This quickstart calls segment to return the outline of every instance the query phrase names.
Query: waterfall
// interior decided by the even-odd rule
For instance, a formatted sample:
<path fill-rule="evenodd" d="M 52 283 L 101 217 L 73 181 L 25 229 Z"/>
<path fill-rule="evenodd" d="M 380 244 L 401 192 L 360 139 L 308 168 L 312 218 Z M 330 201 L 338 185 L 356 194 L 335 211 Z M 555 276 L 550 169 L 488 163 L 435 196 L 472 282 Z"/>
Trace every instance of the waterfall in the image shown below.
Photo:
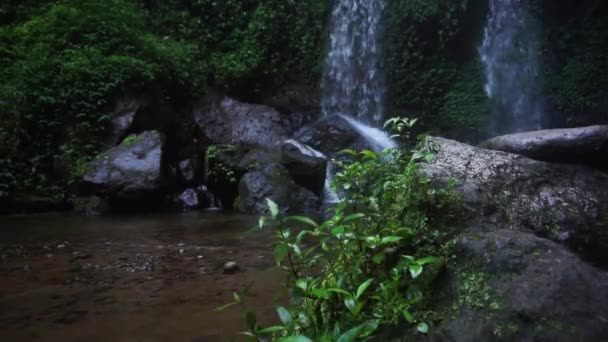
<path fill-rule="evenodd" d="M 381 52 L 379 40 L 380 36 L 380 22 L 385 6 L 385 0 L 335 0 L 330 27 L 329 49 L 325 62 L 325 70 L 322 86 L 322 96 L 321 105 L 324 115 L 341 114 L 355 117 L 368 124 L 377 124 L 383 117 L 383 111 L 384 83 L 380 69 L 380 62 Z"/>
<path fill-rule="evenodd" d="M 486 80 L 485 90 L 492 103 L 492 117 L 490 130 L 494 133 L 537 130 L 542 128 L 543 112 L 540 96 L 540 89 L 538 80 L 540 72 L 540 43 L 538 25 L 530 12 L 530 0 L 490 0 L 490 10 L 482 44 L 479 51 L 485 70 Z"/>
<path fill-rule="evenodd" d="M 369 126 L 379 124 L 384 115 L 384 81 L 381 70 L 381 50 L 380 45 L 381 27 L 380 23 L 385 7 L 385 0 L 334 0 L 330 29 L 329 46 L 321 88 L 322 90 L 321 107 L 324 115 L 339 115 L 344 119 L 360 134 L 365 138 L 373 150 L 379 152 L 396 146 L 388 135 L 379 129 Z M 330 188 L 334 171 L 332 161 L 328 160 L 324 196 L 327 203 L 339 202 L 339 196 Z"/>

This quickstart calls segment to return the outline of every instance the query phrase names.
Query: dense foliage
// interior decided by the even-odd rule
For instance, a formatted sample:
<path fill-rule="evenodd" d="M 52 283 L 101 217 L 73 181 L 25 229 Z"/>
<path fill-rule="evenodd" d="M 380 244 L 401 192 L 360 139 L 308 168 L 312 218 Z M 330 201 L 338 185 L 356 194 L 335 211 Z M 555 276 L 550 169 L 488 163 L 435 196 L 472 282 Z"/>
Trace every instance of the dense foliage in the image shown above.
<path fill-rule="evenodd" d="M 85 170 L 86 162 L 100 150 L 110 119 L 114 100 L 124 94 L 148 93 L 166 103 L 182 103 L 185 99 L 203 96 L 207 87 L 222 88 L 246 98 L 260 98 L 290 80 L 317 83 L 326 7 L 326 1 L 224 1 L 200 0 L 196 1 L 74 0 L 36 2 L 4 0 L 0 6 L 0 160 L 2 167 L 0 197 L 6 197 L 11 189 L 40 194 L 62 194 Z"/>
<path fill-rule="evenodd" d="M 445 263 L 451 260 L 453 242 L 450 237 L 450 221 L 459 214 L 459 197 L 447 186 L 441 189 L 430 185 L 430 181 L 418 171 L 417 161 L 433 158 L 432 153 L 412 155 L 398 150 L 388 150 L 381 154 L 367 150 L 360 152 L 346 150 L 349 160 L 336 163 L 339 169 L 334 186 L 343 196 L 342 201 L 333 209 L 331 217 L 320 225 L 308 217 L 282 217 L 276 204 L 268 199 L 269 216 L 260 218 L 260 228 L 271 226 L 276 229 L 275 259 L 287 272 L 292 304 L 289 308 L 279 307 L 278 314 L 283 326 L 261 327 L 252 312 L 246 310 L 249 330 L 247 334 L 260 338 L 271 336 L 287 341 L 289 336 L 298 341 L 352 341 L 380 333 L 388 327 L 399 326 L 426 334 L 435 315 L 429 309 L 431 284 Z M 243 304 L 241 296 L 235 295 L 235 304 Z"/>

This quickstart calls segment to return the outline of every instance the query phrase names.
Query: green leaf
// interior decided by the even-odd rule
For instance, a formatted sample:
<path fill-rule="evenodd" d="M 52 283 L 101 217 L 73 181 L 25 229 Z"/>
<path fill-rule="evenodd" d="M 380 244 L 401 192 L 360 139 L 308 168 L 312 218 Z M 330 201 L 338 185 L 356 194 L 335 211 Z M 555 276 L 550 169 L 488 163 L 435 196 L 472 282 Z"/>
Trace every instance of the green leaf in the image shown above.
<path fill-rule="evenodd" d="M 442 259 L 437 257 L 426 257 L 424 258 L 423 258 L 416 260 L 416 263 L 420 265 L 423 265 L 431 263 L 441 263 L 442 261 Z"/>
<path fill-rule="evenodd" d="M 354 213 L 343 218 L 342 221 L 342 222 L 346 223 L 351 221 L 358 220 L 366 216 L 365 214 L 361 213 Z"/>
<path fill-rule="evenodd" d="M 403 315 L 405 319 L 408 323 L 413 323 L 414 319 L 414 318 L 410 311 L 406 309 L 403 311 Z"/>
<path fill-rule="evenodd" d="M 334 227 L 331 231 L 331 234 L 335 236 L 343 235 L 345 231 L 345 226 L 341 225 L 341 226 Z"/>
<path fill-rule="evenodd" d="M 412 277 L 413 278 L 415 279 L 416 278 L 421 274 L 423 270 L 423 265 L 413 264 L 409 266 L 409 270 Z"/>
<path fill-rule="evenodd" d="M 308 283 L 306 279 L 300 279 L 296 280 L 296 287 L 300 288 L 301 289 L 305 292 L 307 292 L 308 287 Z"/>
<path fill-rule="evenodd" d="M 315 221 L 307 217 L 303 216 L 291 216 L 286 218 L 286 221 L 295 221 L 309 225 L 316 228 L 318 225 Z"/>
<path fill-rule="evenodd" d="M 356 299 L 359 299 L 363 294 L 369 287 L 372 283 L 373 281 L 374 280 L 370 278 L 359 286 L 356 293 Z"/>
<path fill-rule="evenodd" d="M 381 245 L 389 244 L 398 242 L 398 241 L 402 240 L 402 237 L 396 236 L 386 236 L 388 237 L 383 237 L 380 242 Z"/>
<path fill-rule="evenodd" d="M 379 264 L 383 262 L 385 258 L 385 257 L 384 253 L 378 253 L 372 257 L 372 261 L 377 264 Z"/>
<path fill-rule="evenodd" d="M 358 155 L 357 151 L 356 151 L 352 149 L 346 149 L 342 150 L 338 153 L 348 154 L 353 156 L 357 156 Z"/>
<path fill-rule="evenodd" d="M 427 334 L 429 329 L 428 324 L 427 324 L 423 322 L 417 325 L 417 329 L 420 333 L 425 334 Z"/>
<path fill-rule="evenodd" d="M 216 312 L 224 311 L 229 308 L 240 303 L 236 302 L 231 302 L 216 308 L 213 310 Z"/>
<path fill-rule="evenodd" d="M 266 198 L 267 206 L 269 210 L 273 219 L 276 219 L 279 213 L 279 209 L 278 204 L 269 198 Z"/>
<path fill-rule="evenodd" d="M 263 228 L 265 224 L 266 218 L 265 216 L 260 216 L 258 221 L 258 225 L 259 229 L 262 229 Z"/>
<path fill-rule="evenodd" d="M 331 289 L 327 289 L 327 291 L 342 294 L 347 296 L 351 296 L 352 295 L 348 292 L 342 289 L 336 288 L 329 288 Z"/>
<path fill-rule="evenodd" d="M 365 158 L 374 160 L 378 160 L 378 154 L 375 152 L 367 149 L 360 152 L 360 154 Z"/>
<path fill-rule="evenodd" d="M 284 330 L 285 329 L 284 326 L 269 326 L 258 331 L 259 334 L 269 334 Z"/>
<path fill-rule="evenodd" d="M 287 244 L 279 244 L 274 248 L 274 252 L 273 252 L 275 260 L 279 265 L 282 261 L 283 261 L 288 254 L 289 248 Z"/>
<path fill-rule="evenodd" d="M 351 298 L 348 298 L 344 300 L 345 307 L 346 306 L 352 314 L 354 311 L 356 304 L 355 300 Z"/>
<path fill-rule="evenodd" d="M 277 342 L 311 342 L 313 341 L 309 338 L 305 336 L 290 336 L 286 337 L 283 337 L 277 340 Z"/>
<path fill-rule="evenodd" d="M 283 324 L 289 324 L 292 320 L 292 318 L 290 312 L 285 308 L 281 306 L 280 305 L 277 309 L 277 312 L 280 319 Z"/>

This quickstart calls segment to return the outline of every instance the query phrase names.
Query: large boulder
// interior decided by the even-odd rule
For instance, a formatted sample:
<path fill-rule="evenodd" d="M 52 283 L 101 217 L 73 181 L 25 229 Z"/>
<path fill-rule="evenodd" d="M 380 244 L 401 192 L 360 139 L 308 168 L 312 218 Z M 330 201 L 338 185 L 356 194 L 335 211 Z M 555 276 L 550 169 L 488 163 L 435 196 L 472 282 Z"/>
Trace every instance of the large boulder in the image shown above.
<path fill-rule="evenodd" d="M 239 182 L 239 192 L 238 197 L 235 202 L 235 208 L 241 212 L 259 214 L 267 213 L 266 202 L 266 198 L 270 198 L 277 203 L 283 212 L 312 214 L 318 211 L 320 203 L 319 199 L 314 193 L 307 189 L 297 185 L 291 178 L 286 168 L 277 163 L 271 163 L 246 173 Z"/>
<path fill-rule="evenodd" d="M 81 188 L 84 195 L 96 195 L 114 201 L 127 201 L 134 206 L 144 206 L 157 204 L 158 196 L 162 195 L 163 185 L 163 170 L 162 166 L 163 148 L 163 138 L 157 131 L 147 131 L 137 135 L 132 135 L 123 140 L 121 144 L 106 151 L 89 165 L 89 172 L 82 178 Z"/>
<path fill-rule="evenodd" d="M 237 101 L 228 97 L 214 96 L 205 99 L 204 104 L 195 109 L 194 118 L 204 138 L 211 144 L 247 144 L 265 146 L 272 146 L 283 140 L 288 133 L 282 125 L 282 118 L 278 111 L 270 107 L 263 105 L 249 104 Z"/>
<path fill-rule="evenodd" d="M 530 229 L 540 236 L 547 237 L 566 244 L 575 251 L 604 266 L 608 266 L 608 190 L 608 174 L 582 165 L 554 164 L 534 160 L 518 155 L 478 148 L 454 141 L 435 137 L 426 137 L 422 153 L 431 153 L 435 155 L 432 161 L 422 165 L 422 171 L 436 181 L 456 180 L 458 189 L 463 195 L 465 205 L 471 212 L 471 222 L 493 225 L 498 224 L 506 224 L 516 229 Z"/>
<path fill-rule="evenodd" d="M 133 124 L 137 112 L 141 107 L 145 105 L 146 101 L 142 99 L 134 97 L 126 96 L 117 100 L 112 110 L 113 116 L 111 120 L 111 129 L 107 133 L 105 141 L 108 146 L 114 146 L 120 143 L 128 134 Z"/>
<path fill-rule="evenodd" d="M 365 141 L 357 131 L 343 116 L 337 115 L 333 115 L 325 117 L 318 121 L 310 125 L 303 127 L 294 133 L 293 138 L 298 141 L 315 149 L 322 152 L 327 155 L 330 155 L 344 149 L 349 148 L 362 149 L 367 147 Z"/>
<path fill-rule="evenodd" d="M 565 163 L 576 163 L 585 164 L 608 170 L 608 124 L 568 129 L 554 129 L 514 134 L 496 137 L 483 142 L 479 147 L 526 156 L 536 160 Z"/>
<path fill-rule="evenodd" d="M 284 141 L 281 145 L 282 159 L 281 163 L 288 171 L 291 177 L 297 184 L 310 190 L 320 197 L 323 191 L 326 175 L 327 159 L 321 152 L 317 151 L 306 145 L 300 143 L 292 139 Z"/>
<path fill-rule="evenodd" d="M 438 330 L 438 336 L 433 340 L 444 341 L 602 341 L 608 336 L 608 274 L 585 263 L 564 247 L 546 239 L 540 238 L 528 233 L 508 229 L 491 232 L 469 232 L 458 238 L 456 265 L 442 280 L 444 294 L 436 297 L 445 298 L 438 308 L 445 320 Z"/>

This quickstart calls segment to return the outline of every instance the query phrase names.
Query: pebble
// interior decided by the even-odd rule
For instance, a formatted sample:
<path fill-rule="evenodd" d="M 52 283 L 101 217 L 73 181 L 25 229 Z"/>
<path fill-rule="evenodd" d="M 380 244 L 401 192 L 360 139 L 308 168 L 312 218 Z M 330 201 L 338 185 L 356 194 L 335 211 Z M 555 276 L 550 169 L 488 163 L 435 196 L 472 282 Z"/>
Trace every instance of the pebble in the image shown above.
<path fill-rule="evenodd" d="M 57 244 L 57 249 L 63 249 L 67 246 L 64 244 L 59 244 L 58 246 Z"/>
<path fill-rule="evenodd" d="M 230 261 L 225 263 L 223 268 L 224 272 L 224 273 L 228 273 L 228 274 L 236 272 L 239 268 L 238 264 L 237 263 L 233 261 Z"/>
<path fill-rule="evenodd" d="M 197 258 L 198 259 L 200 260 L 204 258 L 202 255 L 198 255 Z"/>
<path fill-rule="evenodd" d="M 180 249 L 179 252 L 180 254 L 184 254 L 185 250 L 184 249 Z"/>

